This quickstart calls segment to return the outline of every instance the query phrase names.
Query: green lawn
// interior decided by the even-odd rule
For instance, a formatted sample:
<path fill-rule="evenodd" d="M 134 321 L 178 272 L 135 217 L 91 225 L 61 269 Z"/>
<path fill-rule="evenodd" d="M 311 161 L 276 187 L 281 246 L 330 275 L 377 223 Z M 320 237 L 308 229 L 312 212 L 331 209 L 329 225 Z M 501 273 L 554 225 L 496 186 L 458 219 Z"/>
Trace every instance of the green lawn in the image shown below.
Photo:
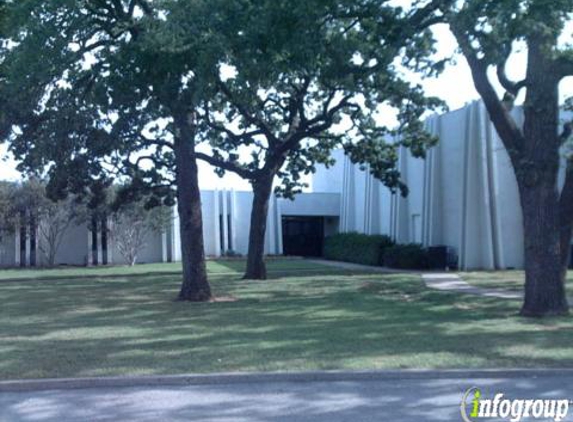
<path fill-rule="evenodd" d="M 0 271 L 0 281 L 9 280 L 37 280 L 42 281 L 59 279 L 105 277 L 150 275 L 155 274 L 181 274 L 181 263 L 160 263 L 158 264 L 149 264 L 137 265 L 133 267 L 123 266 L 95 267 L 60 267 L 52 269 L 30 268 L 5 269 Z M 326 267 L 298 259 L 269 259 L 269 273 L 290 271 L 294 272 L 303 271 L 323 271 Z M 208 271 L 212 274 L 234 274 L 239 271 L 243 271 L 245 266 L 244 260 L 207 260 Z"/>
<path fill-rule="evenodd" d="M 460 273 L 461 277 L 470 284 L 480 287 L 489 288 L 497 288 L 516 291 L 522 291 L 524 283 L 524 271 L 512 270 L 511 271 L 479 272 L 470 272 Z M 567 290 L 569 295 L 573 295 L 573 271 L 569 271 L 567 279 Z"/>
<path fill-rule="evenodd" d="M 532 367 L 573 367 L 573 318 L 533 321 L 517 317 L 519 302 L 438 292 L 425 289 L 418 276 L 354 273 L 298 260 L 269 262 L 271 279 L 265 282 L 240 280 L 243 262 L 223 261 L 208 263 L 215 294 L 228 301 L 199 304 L 173 302 L 180 282 L 176 265 L 166 264 L 133 268 L 70 269 L 44 273 L 67 278 L 43 280 L 42 272 L 28 272 L 32 280 L 0 282 L 0 379 L 235 371 L 283 371 L 329 369 Z M 3 279 L 14 279 L 15 271 L 0 274 Z"/>

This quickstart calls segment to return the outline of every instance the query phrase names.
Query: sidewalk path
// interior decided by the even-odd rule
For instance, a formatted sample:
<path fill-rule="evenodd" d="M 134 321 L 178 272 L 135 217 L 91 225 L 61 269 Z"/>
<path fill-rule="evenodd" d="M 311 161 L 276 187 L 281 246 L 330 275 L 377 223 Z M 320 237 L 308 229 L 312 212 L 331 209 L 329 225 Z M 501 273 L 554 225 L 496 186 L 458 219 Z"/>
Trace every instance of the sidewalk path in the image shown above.
<path fill-rule="evenodd" d="M 520 292 L 516 292 L 500 289 L 491 289 L 476 287 L 469 284 L 460 278 L 459 274 L 453 273 L 423 272 L 412 270 L 400 270 L 383 267 L 371 266 L 352 263 L 315 259 L 309 261 L 322 265 L 338 267 L 343 269 L 361 271 L 367 271 L 388 274 L 420 274 L 425 284 L 429 288 L 444 291 L 449 291 L 466 294 L 505 299 L 521 300 L 524 295 Z"/>
<path fill-rule="evenodd" d="M 426 286 L 433 289 L 445 291 L 451 291 L 459 293 L 469 294 L 496 298 L 520 300 L 524 297 L 522 293 L 499 289 L 487 289 L 473 286 L 464 281 L 456 273 L 444 273 L 440 274 L 436 273 L 428 273 L 421 275 Z"/>

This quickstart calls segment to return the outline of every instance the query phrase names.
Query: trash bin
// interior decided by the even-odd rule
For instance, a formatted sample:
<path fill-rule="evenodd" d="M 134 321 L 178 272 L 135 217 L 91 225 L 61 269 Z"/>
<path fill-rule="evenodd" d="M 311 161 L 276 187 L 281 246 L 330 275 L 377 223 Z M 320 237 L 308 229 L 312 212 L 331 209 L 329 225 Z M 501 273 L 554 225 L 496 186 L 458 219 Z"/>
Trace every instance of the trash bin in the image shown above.
<path fill-rule="evenodd" d="M 458 259 L 457 254 L 454 248 L 448 246 L 442 245 L 437 246 L 432 246 L 428 248 L 428 254 L 429 268 L 438 270 L 453 269 L 457 269 L 458 263 Z"/>

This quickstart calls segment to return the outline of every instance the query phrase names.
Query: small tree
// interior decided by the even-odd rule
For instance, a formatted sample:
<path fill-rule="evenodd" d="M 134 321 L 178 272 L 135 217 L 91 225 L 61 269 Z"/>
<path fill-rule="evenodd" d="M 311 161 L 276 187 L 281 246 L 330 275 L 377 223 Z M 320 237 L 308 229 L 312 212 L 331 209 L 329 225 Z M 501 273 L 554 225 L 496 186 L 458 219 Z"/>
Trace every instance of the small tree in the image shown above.
<path fill-rule="evenodd" d="M 54 266 L 56 262 L 56 257 L 65 235 L 72 224 L 76 223 L 80 224 L 85 221 L 84 205 L 79 202 L 72 197 L 55 201 L 48 197 L 45 183 L 36 179 L 30 179 L 15 187 L 12 194 L 12 219 L 16 219 L 17 224 L 27 225 L 31 231 L 35 231 L 37 247 L 45 259 L 45 264 L 50 267 Z"/>
<path fill-rule="evenodd" d="M 80 215 L 79 207 L 83 207 L 70 198 L 55 202 L 48 198 L 44 197 L 37 212 L 38 216 L 37 231 L 38 229 L 38 248 L 42 254 L 46 261 L 46 265 L 50 267 L 55 266 L 57 253 L 61 245 L 65 235 L 72 224 L 85 221 Z"/>
<path fill-rule="evenodd" d="M 125 205 L 111 214 L 111 224 L 110 237 L 114 242 L 127 265 L 132 266 L 136 264 L 142 249 L 146 247 L 150 234 L 163 232 L 171 226 L 172 220 L 172 209 L 164 206 L 155 207 L 151 209 L 147 208 L 144 201 L 140 201 Z"/>

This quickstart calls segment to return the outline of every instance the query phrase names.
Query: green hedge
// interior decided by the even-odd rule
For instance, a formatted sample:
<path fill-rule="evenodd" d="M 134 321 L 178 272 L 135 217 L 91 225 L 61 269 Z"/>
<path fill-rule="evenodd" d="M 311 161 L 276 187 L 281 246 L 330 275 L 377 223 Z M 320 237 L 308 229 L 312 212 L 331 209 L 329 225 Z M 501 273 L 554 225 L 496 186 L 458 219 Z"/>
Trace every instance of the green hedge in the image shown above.
<path fill-rule="evenodd" d="M 351 233 L 341 233 L 325 238 L 324 255 L 326 259 L 357 263 L 367 265 L 382 265 L 383 261 L 384 251 L 386 248 L 395 244 L 389 236 L 381 235 L 367 235 L 353 232 Z"/>
<path fill-rule="evenodd" d="M 404 244 L 400 245 L 395 245 L 385 249 L 384 256 L 384 263 L 387 267 L 402 269 L 427 269 L 429 265 L 428 254 L 427 250 L 418 244 Z"/>

